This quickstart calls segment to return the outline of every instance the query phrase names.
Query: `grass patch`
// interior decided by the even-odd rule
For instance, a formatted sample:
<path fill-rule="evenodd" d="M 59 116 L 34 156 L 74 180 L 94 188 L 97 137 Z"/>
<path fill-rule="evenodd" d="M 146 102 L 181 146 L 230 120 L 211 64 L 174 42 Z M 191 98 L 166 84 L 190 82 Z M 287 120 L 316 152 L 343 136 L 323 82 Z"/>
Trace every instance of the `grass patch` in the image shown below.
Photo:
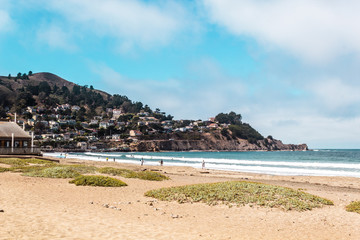
<path fill-rule="evenodd" d="M 21 166 L 14 166 L 8 169 L 12 172 L 19 172 L 26 173 L 34 171 L 39 171 L 43 169 L 48 168 L 53 166 L 53 164 L 48 164 L 50 165 L 37 165 Z"/>
<path fill-rule="evenodd" d="M 118 187 L 127 186 L 127 184 L 120 180 L 113 178 L 109 177 L 92 175 L 91 176 L 87 175 L 89 176 L 79 176 L 72 180 L 68 182 L 76 185 L 77 186 L 93 186 L 112 187 Z"/>
<path fill-rule="evenodd" d="M 54 162 L 46 160 L 39 159 L 33 158 L 24 159 L 16 158 L 0 158 L 0 163 L 9 165 L 13 167 L 26 166 L 32 164 L 55 164 Z"/>
<path fill-rule="evenodd" d="M 64 165 L 62 166 L 67 167 L 75 171 L 76 171 L 81 174 L 95 173 L 96 172 L 98 168 L 94 166 L 82 165 L 78 164 L 80 165 Z"/>
<path fill-rule="evenodd" d="M 12 166 L 24 166 L 29 164 L 23 160 L 25 160 L 26 159 L 12 158 L 0 158 L 0 163 L 5 164 Z"/>
<path fill-rule="evenodd" d="M 25 173 L 22 175 L 28 176 L 35 177 L 56 178 L 73 178 L 81 175 L 82 174 L 93 173 L 95 172 L 97 168 L 92 166 L 82 165 L 60 165 L 50 166 L 47 165 L 43 166 L 28 166 L 20 168 L 21 169 L 17 168 L 18 171 L 21 171 Z"/>
<path fill-rule="evenodd" d="M 134 171 L 133 171 L 126 169 L 122 169 L 109 167 L 106 167 L 98 169 L 98 172 L 101 173 L 110 175 L 115 176 L 121 176 L 126 178 L 130 178 Z"/>
<path fill-rule="evenodd" d="M 351 212 L 355 212 L 360 214 L 360 201 L 355 201 L 346 206 L 346 211 Z"/>
<path fill-rule="evenodd" d="M 136 174 L 136 178 L 143 179 L 143 180 L 158 181 L 168 180 L 169 178 L 166 176 L 160 173 L 151 171 L 144 171 L 140 172 L 135 172 Z"/>
<path fill-rule="evenodd" d="M 300 191 L 288 188 L 266 184 L 240 181 L 233 181 L 231 182 L 227 182 L 192 185 L 159 189 L 146 192 L 144 196 L 153 197 L 165 201 L 178 201 L 179 203 L 192 202 L 203 202 L 210 205 L 215 205 L 221 203 L 231 206 L 239 206 L 249 204 L 255 204 L 260 206 L 280 208 L 286 210 L 292 210 L 303 211 L 308 210 L 325 205 L 333 205 L 332 201 L 313 195 Z"/>
<path fill-rule="evenodd" d="M 9 171 L 9 168 L 6 168 L 0 167 L 0 173 L 4 172 Z"/>
<path fill-rule="evenodd" d="M 100 173 L 107 174 L 115 176 L 121 176 L 127 178 L 138 178 L 144 180 L 156 181 L 160 181 L 169 179 L 168 177 L 160 173 L 151 171 L 143 171 L 139 172 L 126 169 L 121 169 L 109 167 L 103 167 L 105 168 L 101 168 L 98 170 Z"/>
<path fill-rule="evenodd" d="M 72 178 L 76 177 L 80 175 L 81 174 L 70 167 L 66 166 L 57 166 L 53 167 L 40 169 L 35 169 L 32 171 L 27 172 L 22 175 L 28 176 L 35 177 L 56 178 Z"/>

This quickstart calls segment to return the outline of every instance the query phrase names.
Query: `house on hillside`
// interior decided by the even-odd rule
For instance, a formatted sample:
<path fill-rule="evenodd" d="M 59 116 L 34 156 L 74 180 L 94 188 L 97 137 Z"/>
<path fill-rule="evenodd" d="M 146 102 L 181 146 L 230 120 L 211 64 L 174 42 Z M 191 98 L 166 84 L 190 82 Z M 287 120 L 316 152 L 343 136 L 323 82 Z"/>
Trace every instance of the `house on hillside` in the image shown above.
<path fill-rule="evenodd" d="M 17 155 L 22 154 L 40 154 L 39 150 L 32 147 L 32 139 L 30 135 L 14 122 L 0 122 L 0 155 L 17 154 Z"/>
<path fill-rule="evenodd" d="M 141 136 L 142 134 L 143 133 L 137 130 L 130 130 L 129 135 L 132 137 Z"/>

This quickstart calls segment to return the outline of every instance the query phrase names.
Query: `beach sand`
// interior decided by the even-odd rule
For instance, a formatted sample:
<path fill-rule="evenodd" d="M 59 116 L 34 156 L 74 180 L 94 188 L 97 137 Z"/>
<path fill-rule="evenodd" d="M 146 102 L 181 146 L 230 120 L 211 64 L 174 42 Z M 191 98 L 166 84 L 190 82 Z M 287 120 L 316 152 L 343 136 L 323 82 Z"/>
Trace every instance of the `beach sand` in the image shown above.
<path fill-rule="evenodd" d="M 126 182 L 129 186 L 118 188 L 89 187 L 70 185 L 68 179 L 59 179 L 39 178 L 22 176 L 18 173 L 0 173 L 0 209 L 5 211 L 0 213 L 0 239 L 158 239 L 268 239 L 360 239 L 360 214 L 345 212 L 345 206 L 355 200 L 360 200 L 360 179 L 356 178 L 335 177 L 277 176 L 196 169 L 185 167 L 169 167 L 139 166 L 109 162 L 98 162 L 70 159 L 65 159 L 62 163 L 86 163 L 91 165 L 124 167 L 132 169 L 149 169 L 158 170 L 169 176 L 171 180 L 157 182 L 134 179 L 118 178 Z M 201 183 L 227 181 L 230 180 L 246 180 L 274 184 L 299 189 L 332 200 L 335 205 L 303 212 L 289 211 L 253 206 L 234 207 L 230 208 L 224 205 L 209 206 L 202 203 L 190 203 L 164 202 L 143 196 L 146 191 L 157 188 Z"/>

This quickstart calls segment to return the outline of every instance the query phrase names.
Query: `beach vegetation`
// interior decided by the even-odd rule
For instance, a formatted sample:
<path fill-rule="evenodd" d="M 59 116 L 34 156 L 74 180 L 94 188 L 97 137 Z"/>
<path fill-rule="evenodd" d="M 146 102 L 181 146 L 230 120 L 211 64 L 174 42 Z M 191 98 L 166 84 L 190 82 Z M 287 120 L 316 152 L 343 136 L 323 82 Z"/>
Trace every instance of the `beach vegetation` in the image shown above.
<path fill-rule="evenodd" d="M 0 167 L 0 173 L 4 172 L 9 171 L 9 168 L 6 168 Z"/>
<path fill-rule="evenodd" d="M 95 172 L 97 168 L 93 166 L 81 165 L 54 165 L 52 166 L 47 165 L 43 166 L 33 166 L 29 168 L 23 168 L 21 169 L 25 176 L 39 177 L 54 178 L 73 178 L 78 176 L 82 174 L 93 173 Z"/>
<path fill-rule="evenodd" d="M 107 174 L 115 176 L 120 176 L 126 178 L 138 178 L 144 180 L 156 181 L 160 181 L 169 179 L 168 177 L 160 173 L 152 171 L 134 171 L 126 169 L 122 169 L 109 167 L 103 167 L 105 168 L 101 168 L 98 170 L 100 173 Z"/>
<path fill-rule="evenodd" d="M 76 185 L 77 186 L 93 186 L 112 187 L 118 187 L 127 186 L 127 184 L 121 180 L 109 177 L 96 175 L 81 175 L 72 180 L 68 182 Z"/>
<path fill-rule="evenodd" d="M 31 164 L 53 164 L 53 162 L 52 161 L 39 159 L 33 158 L 23 158 L 25 159 L 17 158 L 0 158 L 0 163 L 5 164 L 12 166 L 25 166 Z"/>
<path fill-rule="evenodd" d="M 32 171 L 27 172 L 22 175 L 28 176 L 35 177 L 56 178 L 72 178 L 76 177 L 80 175 L 81 174 L 70 167 L 66 166 L 56 166 L 54 167 L 47 168 L 41 169 L 35 169 Z"/>
<path fill-rule="evenodd" d="M 25 173 L 26 172 L 39 171 L 41 170 L 55 165 L 55 163 L 51 161 L 33 158 L 19 159 L 21 158 L 0 158 L 0 163 L 4 164 L 9 165 L 8 171 L 15 172 L 21 172 Z"/>
<path fill-rule="evenodd" d="M 224 204 L 230 206 L 255 205 L 273 208 L 280 208 L 286 210 L 293 210 L 302 211 L 309 210 L 326 205 L 333 205 L 332 201 L 294 189 L 278 186 L 252 182 L 240 181 L 233 181 L 231 182 L 226 182 L 202 184 L 191 185 L 167 188 L 163 188 L 146 192 L 145 196 L 159 199 L 165 201 L 176 201 L 180 203 L 195 202 L 202 202 L 209 205 Z"/>
<path fill-rule="evenodd" d="M 351 212 L 355 212 L 360 214 L 360 201 L 354 201 L 352 202 L 348 205 L 346 207 L 346 211 Z"/>

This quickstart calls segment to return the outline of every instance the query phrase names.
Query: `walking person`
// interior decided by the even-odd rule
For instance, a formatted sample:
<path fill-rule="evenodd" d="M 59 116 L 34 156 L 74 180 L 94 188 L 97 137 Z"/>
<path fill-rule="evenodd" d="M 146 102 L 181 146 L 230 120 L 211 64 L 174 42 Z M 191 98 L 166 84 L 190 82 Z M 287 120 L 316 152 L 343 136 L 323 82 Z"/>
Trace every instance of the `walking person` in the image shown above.
<path fill-rule="evenodd" d="M 143 157 L 141 160 L 141 166 L 143 166 L 144 162 Z"/>
<path fill-rule="evenodd" d="M 202 164 L 202 169 L 206 168 L 205 167 L 205 161 L 203 159 Z"/>

